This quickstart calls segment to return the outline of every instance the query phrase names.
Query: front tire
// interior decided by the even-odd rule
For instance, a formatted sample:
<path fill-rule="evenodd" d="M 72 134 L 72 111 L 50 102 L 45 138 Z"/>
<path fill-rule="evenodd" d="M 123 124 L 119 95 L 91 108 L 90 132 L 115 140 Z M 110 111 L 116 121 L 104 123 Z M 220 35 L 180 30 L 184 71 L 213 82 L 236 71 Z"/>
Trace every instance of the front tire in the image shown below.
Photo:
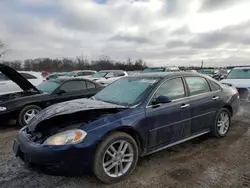
<path fill-rule="evenodd" d="M 19 114 L 18 118 L 18 122 L 17 122 L 21 127 L 22 125 L 22 127 L 27 125 L 32 118 L 39 112 L 42 110 L 39 106 L 35 105 L 27 105 L 29 106 L 25 106 L 21 111 Z"/>
<path fill-rule="evenodd" d="M 214 124 L 212 128 L 211 135 L 219 138 L 224 137 L 227 135 L 231 125 L 231 114 L 228 109 L 224 108 L 221 109 L 221 110 L 217 112 Z"/>
<path fill-rule="evenodd" d="M 138 159 L 138 146 L 135 140 L 129 135 L 125 133 L 121 132 L 112 133 L 101 142 L 97 149 L 94 160 L 93 169 L 94 174 L 102 181 L 107 184 L 114 183 L 121 181 L 127 178 L 134 170 L 136 166 Z"/>

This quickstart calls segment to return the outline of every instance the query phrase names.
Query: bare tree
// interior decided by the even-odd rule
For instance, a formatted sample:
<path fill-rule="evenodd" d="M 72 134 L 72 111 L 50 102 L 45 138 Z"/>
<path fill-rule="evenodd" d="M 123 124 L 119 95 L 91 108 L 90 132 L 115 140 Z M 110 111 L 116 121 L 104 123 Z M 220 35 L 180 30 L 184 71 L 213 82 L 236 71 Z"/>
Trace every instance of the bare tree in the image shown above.
<path fill-rule="evenodd" d="M 0 57 L 1 57 L 7 53 L 7 49 L 6 51 L 5 46 L 3 42 L 1 40 L 0 43 Z"/>

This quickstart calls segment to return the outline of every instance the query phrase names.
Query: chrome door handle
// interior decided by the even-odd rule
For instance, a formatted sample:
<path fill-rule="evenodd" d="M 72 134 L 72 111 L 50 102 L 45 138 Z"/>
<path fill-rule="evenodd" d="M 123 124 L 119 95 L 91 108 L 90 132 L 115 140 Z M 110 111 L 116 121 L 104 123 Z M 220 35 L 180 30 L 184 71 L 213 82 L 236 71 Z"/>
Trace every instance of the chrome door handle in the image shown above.
<path fill-rule="evenodd" d="M 181 105 L 181 108 L 184 109 L 190 106 L 189 104 L 185 104 Z"/>
<path fill-rule="evenodd" d="M 215 96 L 211 99 L 216 100 L 220 98 L 217 96 Z"/>

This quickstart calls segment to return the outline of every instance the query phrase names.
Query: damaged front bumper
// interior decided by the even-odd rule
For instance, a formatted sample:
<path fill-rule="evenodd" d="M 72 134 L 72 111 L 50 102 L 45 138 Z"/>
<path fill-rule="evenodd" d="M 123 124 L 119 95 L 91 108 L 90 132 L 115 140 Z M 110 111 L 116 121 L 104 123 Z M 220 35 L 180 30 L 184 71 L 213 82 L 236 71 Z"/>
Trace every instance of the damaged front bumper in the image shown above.
<path fill-rule="evenodd" d="M 45 146 L 41 144 L 37 144 L 30 140 L 26 133 L 25 129 L 21 129 L 18 135 L 14 141 L 13 148 L 15 155 L 21 159 L 24 163 L 26 167 L 35 169 L 44 170 L 51 172 L 58 173 L 61 175 L 78 175 L 89 172 L 92 166 L 93 162 L 95 147 L 91 145 L 85 144 L 87 145 L 81 144 L 72 145 L 54 146 Z"/>

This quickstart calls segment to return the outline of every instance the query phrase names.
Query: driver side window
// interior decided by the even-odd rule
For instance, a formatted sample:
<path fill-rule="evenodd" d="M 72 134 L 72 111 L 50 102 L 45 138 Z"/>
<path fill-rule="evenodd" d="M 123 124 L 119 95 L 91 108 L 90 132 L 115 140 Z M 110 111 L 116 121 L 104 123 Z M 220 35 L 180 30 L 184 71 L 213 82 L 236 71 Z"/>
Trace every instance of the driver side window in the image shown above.
<path fill-rule="evenodd" d="M 154 98 L 156 98 L 160 96 L 164 96 L 168 97 L 171 101 L 174 100 L 185 97 L 185 91 L 182 79 L 180 78 L 173 78 L 175 79 L 168 80 L 164 82 L 156 92 Z"/>

